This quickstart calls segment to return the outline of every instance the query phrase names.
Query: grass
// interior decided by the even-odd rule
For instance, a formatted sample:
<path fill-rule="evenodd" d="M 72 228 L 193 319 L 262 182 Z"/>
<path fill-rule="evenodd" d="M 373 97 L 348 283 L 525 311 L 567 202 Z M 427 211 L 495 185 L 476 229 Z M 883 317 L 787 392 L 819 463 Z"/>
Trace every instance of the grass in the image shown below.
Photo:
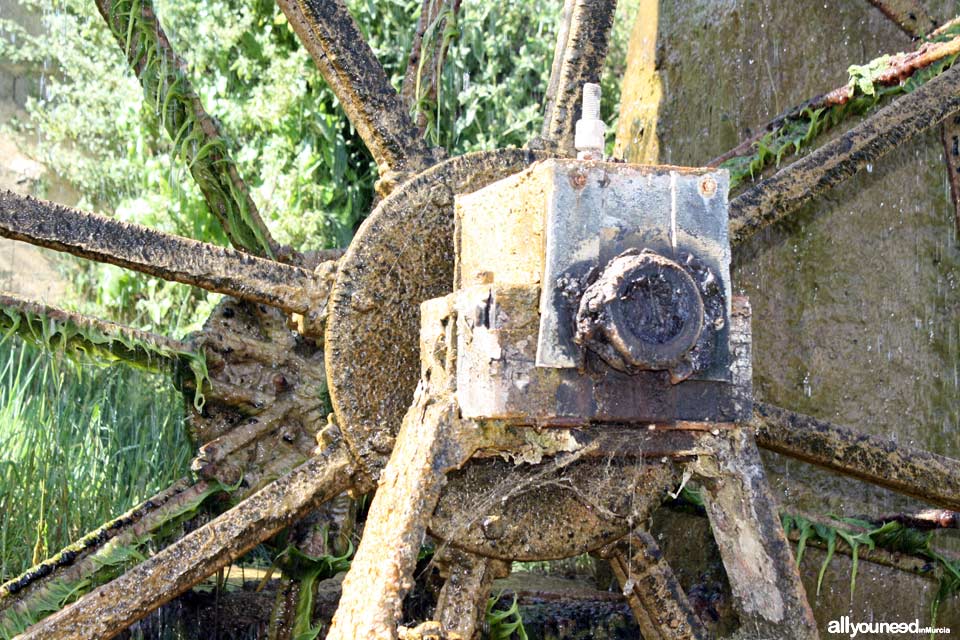
<path fill-rule="evenodd" d="M 164 377 L 121 366 L 106 367 L 75 362 L 55 353 L 42 352 L 10 335 L 0 346 L 0 579 L 9 579 L 187 473 L 193 450 L 182 425 L 183 399 Z"/>

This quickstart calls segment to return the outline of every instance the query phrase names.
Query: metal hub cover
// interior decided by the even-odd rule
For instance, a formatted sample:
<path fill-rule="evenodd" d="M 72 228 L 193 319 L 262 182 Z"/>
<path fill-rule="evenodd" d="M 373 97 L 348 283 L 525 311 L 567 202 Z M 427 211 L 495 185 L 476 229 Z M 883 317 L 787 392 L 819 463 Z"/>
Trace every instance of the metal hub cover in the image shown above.
<path fill-rule="evenodd" d="M 376 478 L 387 461 L 403 417 L 410 404 L 419 378 L 419 345 L 420 303 L 452 292 L 454 276 L 454 194 L 473 191 L 519 171 L 547 155 L 526 150 L 510 149 L 468 154 L 442 162 L 405 183 L 382 202 L 360 228 L 339 264 L 337 279 L 329 299 L 329 314 L 325 335 L 325 362 L 332 405 L 345 441 L 372 478 Z"/>

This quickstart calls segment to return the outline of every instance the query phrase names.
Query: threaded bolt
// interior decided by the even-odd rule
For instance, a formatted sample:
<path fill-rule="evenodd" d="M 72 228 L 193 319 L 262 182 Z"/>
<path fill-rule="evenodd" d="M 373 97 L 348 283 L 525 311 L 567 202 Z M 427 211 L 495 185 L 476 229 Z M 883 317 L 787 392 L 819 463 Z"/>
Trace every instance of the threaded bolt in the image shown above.
<path fill-rule="evenodd" d="M 578 159 L 587 160 L 602 160 L 605 137 L 605 124 L 600 118 L 600 109 L 601 89 L 599 84 L 585 83 L 583 87 L 581 114 L 581 119 L 577 121 L 575 129 L 575 138 L 574 145 L 578 153 Z"/>
<path fill-rule="evenodd" d="M 600 108 L 601 88 L 599 84 L 591 83 L 584 83 L 582 93 L 582 114 L 581 118 L 585 120 L 599 120 Z"/>

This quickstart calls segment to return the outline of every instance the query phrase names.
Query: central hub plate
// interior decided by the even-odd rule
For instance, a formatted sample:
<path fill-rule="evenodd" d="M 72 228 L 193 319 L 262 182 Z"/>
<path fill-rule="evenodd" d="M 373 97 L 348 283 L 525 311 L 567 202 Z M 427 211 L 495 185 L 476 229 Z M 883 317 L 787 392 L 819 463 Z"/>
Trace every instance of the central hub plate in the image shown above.
<path fill-rule="evenodd" d="M 717 330 L 712 366 L 693 377 L 704 380 L 729 380 L 728 334 L 732 294 L 729 275 L 730 249 L 728 234 L 728 173 L 723 170 L 552 159 L 539 162 L 522 172 L 457 199 L 459 258 L 456 289 L 478 284 L 514 285 L 539 283 L 541 290 L 536 366 L 556 368 L 576 368 L 582 365 L 582 350 L 574 341 L 576 307 L 568 296 L 595 269 L 601 267 L 628 249 L 648 249 L 676 261 L 692 253 L 721 283 L 725 308 Z"/>

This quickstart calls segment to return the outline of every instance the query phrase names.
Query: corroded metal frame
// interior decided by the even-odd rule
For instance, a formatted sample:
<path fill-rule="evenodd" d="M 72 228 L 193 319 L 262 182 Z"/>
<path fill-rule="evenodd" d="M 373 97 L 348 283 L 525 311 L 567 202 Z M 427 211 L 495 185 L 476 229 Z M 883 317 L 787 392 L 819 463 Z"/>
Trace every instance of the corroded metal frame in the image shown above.
<path fill-rule="evenodd" d="M 328 261 L 317 273 L 281 262 L 303 263 L 303 257 L 278 245 L 271 237 L 226 149 L 216 120 L 205 111 L 188 83 L 185 66 L 166 38 L 148 0 L 133 4 L 139 11 L 116 12 L 126 4 L 97 0 L 97 5 L 151 101 L 166 105 L 177 88 L 182 96 L 181 115 L 161 120 L 176 143 L 186 113 L 197 128 L 196 135 L 217 152 L 208 158 L 185 158 L 211 209 L 240 253 L 10 194 L 0 195 L 0 234 L 303 315 L 322 325 L 336 264 Z M 454 192 L 474 183 L 469 171 L 496 173 L 535 160 L 537 155 L 492 157 L 483 161 L 457 161 L 405 183 L 405 178 L 434 164 L 439 157 L 422 142 L 402 102 L 341 1 L 277 0 L 381 168 L 399 187 L 365 226 L 342 264 L 349 266 L 335 286 L 335 298 L 370 305 L 368 283 L 357 280 L 358 254 L 372 261 L 389 258 L 398 237 L 378 235 L 387 223 L 399 226 L 417 203 L 432 203 L 432 221 L 445 224 Z M 23 637 L 110 638 L 132 622 L 235 559 L 240 553 L 347 487 L 368 489 L 393 445 L 392 437 L 379 438 L 374 429 L 343 433 L 357 440 L 348 447 L 332 428 L 333 441 L 315 457 L 130 572 L 31 628 Z M 960 71 L 954 70 L 884 108 L 841 137 L 747 190 L 732 202 L 731 235 L 737 242 L 765 224 L 781 219 L 825 189 L 844 180 L 900 143 L 960 111 L 957 87 Z M 761 446 L 954 509 L 960 483 L 960 462 L 761 404 L 752 423 Z M 569 154 L 579 86 L 596 78 L 604 58 L 616 3 L 610 0 L 567 0 L 548 91 L 543 138 L 532 146 Z M 0 587 L 0 615 L 14 603 L 12 583 L 23 598 L 55 576 L 82 568 L 82 559 L 68 554 L 43 569 Z M 88 331 L 116 335 L 129 330 L 4 297 L 0 304 L 11 312 L 85 323 Z M 465 592 L 482 593 L 490 568 L 470 555 L 450 558 L 450 579 L 469 582 Z M 930 16 L 910 14 L 911 0 L 870 0 L 883 11 L 905 22 L 905 29 L 927 30 Z M 167 62 L 167 76 L 144 75 L 148 48 Z M 146 334 L 136 334 L 136 340 L 176 350 L 189 346 Z M 641 562 L 657 571 L 650 544 L 647 557 L 616 557 L 616 563 Z M 388 381 L 408 403 L 414 381 Z M 426 298 L 423 290 L 395 303 L 415 307 Z M 125 35 L 132 19 L 143 27 L 129 43 Z M 443 452 L 426 452 L 426 459 L 443 467 Z M 143 354 L 118 351 L 111 356 L 140 361 Z M 395 633 L 395 620 L 383 621 L 385 638 Z M 326 337 L 349 331 L 349 324 L 342 324 Z M 95 535 L 89 548 L 105 542 L 107 536 Z M 348 370 L 349 375 L 374 375 L 370 370 Z M 133 602 L 127 599 L 144 584 L 148 586 Z M 419 542 L 411 538 L 401 541 L 411 551 Z M 332 324 L 356 318 L 334 314 Z M 374 316 L 363 331 L 378 331 Z M 669 576 L 659 572 L 659 584 L 669 586 Z M 407 309 L 376 317 L 383 322 Z M 107 601 L 111 615 L 99 615 Z M 397 340 L 414 340 L 400 331 Z M 248 253 L 272 257 L 260 261 Z M 839 455 L 824 455 L 827 446 Z"/>

